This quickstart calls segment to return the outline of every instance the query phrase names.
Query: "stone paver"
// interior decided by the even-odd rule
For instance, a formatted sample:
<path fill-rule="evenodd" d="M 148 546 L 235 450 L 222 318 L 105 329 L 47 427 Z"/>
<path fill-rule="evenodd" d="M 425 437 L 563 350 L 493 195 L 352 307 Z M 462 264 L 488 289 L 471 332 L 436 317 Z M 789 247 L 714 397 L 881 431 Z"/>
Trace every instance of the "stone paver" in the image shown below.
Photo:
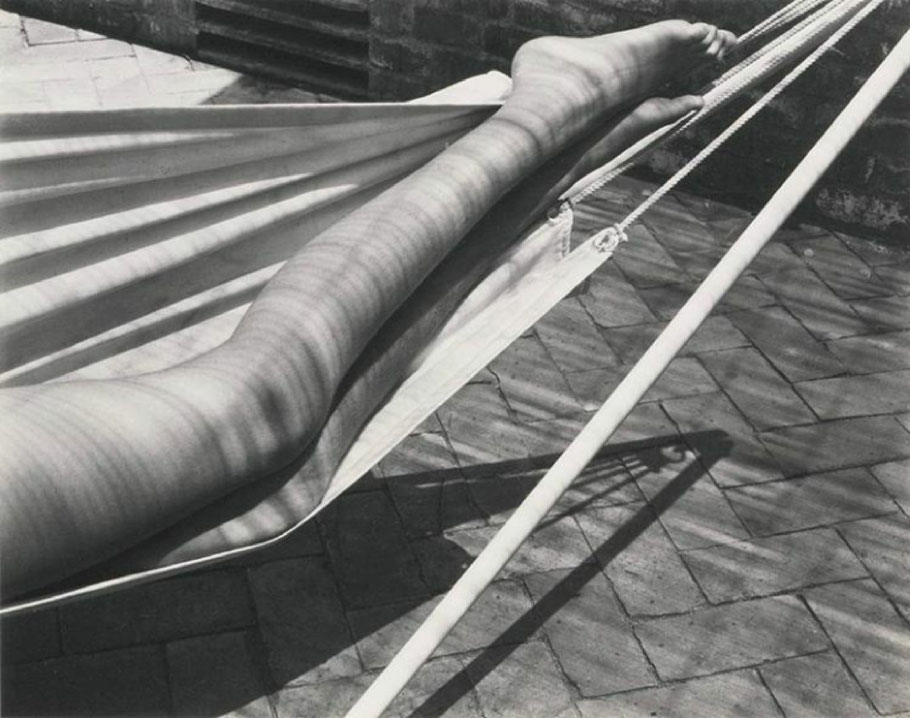
<path fill-rule="evenodd" d="M 552 656 L 544 643 L 534 641 L 515 647 L 494 647 L 484 652 L 469 662 L 466 670 L 476 687 L 483 713 L 486 718 L 499 718 L 527 716 L 556 716 L 572 705 L 572 697 Z"/>
<path fill-rule="evenodd" d="M 324 681 L 311 685 L 300 687 L 292 687 L 281 690 L 278 696 L 276 713 L 279 718 L 295 718 L 299 716 L 320 715 L 329 718 L 343 718 L 363 692 L 368 688 L 374 677 L 363 674 L 354 677 Z"/>
<path fill-rule="evenodd" d="M 757 535 L 769 535 L 883 514 L 893 511 L 895 507 L 887 494 L 866 468 L 855 468 L 765 484 L 731 489 L 725 493 L 750 531 Z"/>
<path fill-rule="evenodd" d="M 910 460 L 888 462 L 871 468 L 872 473 L 886 489 L 894 499 L 903 509 L 906 514 L 910 514 Z"/>
<path fill-rule="evenodd" d="M 27 44 L 30 46 L 42 45 L 46 44 L 71 42 L 78 39 L 76 31 L 70 28 L 41 20 L 30 18 L 23 18 L 22 25 L 26 38 Z"/>
<path fill-rule="evenodd" d="M 597 324 L 602 327 L 616 327 L 643 324 L 656 319 L 645 303 L 636 292 L 633 286 L 622 275 L 615 265 L 606 263 L 591 278 L 589 291 L 580 298 L 582 303 Z"/>
<path fill-rule="evenodd" d="M 522 430 L 510 415 L 506 403 L 495 386 L 488 384 L 468 384 L 438 410 L 437 414 L 461 467 L 470 475 L 497 473 L 497 466 L 505 461 L 524 468 L 530 467 L 529 452 L 522 438 Z"/>
<path fill-rule="evenodd" d="M 631 366 L 638 360 L 666 326 L 666 322 L 650 322 L 632 326 L 614 327 L 603 329 L 603 335 L 614 350 L 624 365 Z"/>
<path fill-rule="evenodd" d="M 100 715 L 117 716 L 162 715 L 171 711 L 166 663 L 163 649 L 155 644 L 77 656 L 69 656 L 20 665 L 3 666 L 3 714 L 29 716 Z"/>
<path fill-rule="evenodd" d="M 727 316 L 709 316 L 686 344 L 679 356 L 698 355 L 705 352 L 748 346 L 749 342 L 742 332 L 736 328 Z M 604 336 L 625 365 L 631 365 L 635 363 L 666 326 L 666 322 L 652 322 L 647 324 L 625 327 L 610 328 L 602 330 Z"/>
<path fill-rule="evenodd" d="M 745 276 L 736 281 L 714 310 L 715 315 L 741 309 L 750 309 L 777 304 L 776 297 L 754 277 Z M 655 315 L 662 319 L 672 319 L 697 288 L 697 283 L 690 283 L 667 285 L 639 290 L 639 293 Z M 712 258 L 712 265 L 721 257 Z"/>
<path fill-rule="evenodd" d="M 502 354 L 491 363 L 489 369 L 499 378 L 501 390 L 509 406 L 519 421 L 526 422 L 544 420 L 578 412 L 581 408 L 563 376 L 539 339 L 533 336 L 519 338 Z"/>
<path fill-rule="evenodd" d="M 677 357 L 671 361 L 667 368 L 642 399 L 642 404 L 667 399 L 716 392 L 718 387 L 715 382 L 696 359 L 689 357 Z M 615 369 L 607 369 L 579 372 L 567 375 L 571 388 L 585 409 L 597 409 L 610 396 L 624 376 L 632 367 L 628 364 Z"/>
<path fill-rule="evenodd" d="M 627 231 L 631 241 L 621 247 L 614 255 L 613 260 L 630 282 L 639 289 L 666 285 L 678 281 L 682 275 L 682 270 L 649 230 L 641 225 L 634 225 Z"/>
<path fill-rule="evenodd" d="M 678 357 L 671 362 L 663 374 L 641 400 L 645 402 L 711 393 L 717 390 L 717 385 L 701 364 L 696 359 L 689 357 Z"/>
<path fill-rule="evenodd" d="M 511 472 L 506 470 L 490 476 L 471 477 L 467 482 L 468 489 L 475 503 L 487 518 L 489 525 L 502 524 L 540 480 L 546 471 L 584 425 L 584 421 L 572 422 L 571 434 L 566 427 L 536 424 L 526 428 L 534 430 L 534 437 L 561 438 L 565 430 L 567 434 L 562 441 L 547 441 L 549 450 L 534 457 L 539 468 Z M 620 455 L 609 454 L 596 457 L 582 472 L 557 503 L 553 513 L 572 513 L 585 506 L 605 506 L 622 504 L 641 499 L 641 494 L 623 463 Z"/>
<path fill-rule="evenodd" d="M 853 522 L 839 526 L 838 531 L 843 536 L 887 594 L 899 607 L 910 608 L 910 521 L 907 516 L 897 513 L 883 517 Z"/>
<path fill-rule="evenodd" d="M 910 258 L 905 258 L 901 263 L 897 264 L 882 266 L 876 268 L 876 274 L 884 285 L 894 294 L 906 295 L 910 293 Z"/>
<path fill-rule="evenodd" d="M 743 333 L 725 316 L 709 316 L 682 349 L 681 355 L 698 354 L 711 351 L 717 351 L 747 346 L 749 342 Z"/>
<path fill-rule="evenodd" d="M 910 411 L 908 413 L 896 416 L 897 421 L 910 433 Z"/>
<path fill-rule="evenodd" d="M 430 478 L 436 478 L 441 474 L 456 474 L 459 464 L 440 427 L 440 431 L 415 433 L 407 437 L 379 462 L 379 470 L 384 478 L 391 478 L 418 475 Z"/>
<path fill-rule="evenodd" d="M 829 350 L 839 358 L 845 367 L 855 374 L 891 371 L 910 368 L 910 330 L 858 337 L 845 338 L 832 341 L 827 344 Z"/>
<path fill-rule="evenodd" d="M 575 567 L 593 559 L 582 534 L 573 517 L 547 518 L 512 558 L 500 575 L 504 577 L 515 577 L 530 573 Z M 496 533 L 497 527 L 492 527 L 451 532 L 439 536 L 413 542 L 426 581 L 433 592 L 447 590 L 461 574 L 472 558 L 476 556 Z"/>
<path fill-rule="evenodd" d="M 658 615 L 688 611 L 704 603 L 703 596 L 651 509 L 644 504 L 631 504 L 619 507 L 588 509 L 578 515 L 579 522 L 598 560 L 604 569 L 626 610 L 633 615 Z"/>
<path fill-rule="evenodd" d="M 867 320 L 872 325 L 885 330 L 910 329 L 910 296 L 894 296 L 864 300 L 857 300 L 850 303 L 857 314 Z"/>
<path fill-rule="evenodd" d="M 816 587 L 805 594 L 808 603 L 821 622 L 842 657 L 878 711 L 884 714 L 910 710 L 910 630 L 875 584 L 870 580 Z"/>
<path fill-rule="evenodd" d="M 64 606 L 59 610 L 62 640 L 65 652 L 84 653 L 137 644 L 150 643 L 244 627 L 255 623 L 255 617 L 243 573 L 238 570 L 219 570 L 162 581 Z M 179 611 L 173 609 L 178 605 L 183 608 Z"/>
<path fill-rule="evenodd" d="M 653 685 L 656 679 L 605 577 L 598 571 L 589 576 L 580 572 L 555 571 L 526 577 L 526 581 L 534 601 L 534 616 L 542 614 L 544 630 L 564 672 L 583 696 L 594 696 Z"/>
<path fill-rule="evenodd" d="M 402 600 L 429 595 L 420 575 L 417 563 L 409 547 L 407 539 L 389 498 L 383 492 L 367 492 L 342 496 L 322 514 L 321 523 L 334 574 L 338 582 L 342 598 L 348 607 L 360 607 Z"/>
<path fill-rule="evenodd" d="M 876 416 L 838 420 L 803 426 L 770 430 L 761 435 L 761 440 L 778 462 L 786 477 L 847 467 L 870 465 L 910 457 L 910 436 L 892 416 Z"/>
<path fill-rule="evenodd" d="M 816 418 L 802 399 L 761 354 L 757 349 L 744 348 L 703 354 L 701 361 L 744 416 L 759 430 L 813 422 Z"/>
<path fill-rule="evenodd" d="M 831 236 L 796 241 L 792 244 L 793 248 L 835 294 L 844 299 L 855 299 L 881 296 L 891 293 L 889 289 L 873 272 L 870 266 L 864 262 L 836 237 Z"/>
<path fill-rule="evenodd" d="M 506 716 L 741 715 L 850 715 L 910 711 L 910 594 L 907 557 L 910 462 L 910 255 L 903 243 L 883 243 L 792 223 L 766 247 L 513 561 L 391 707 L 388 715 Z M 275 547 L 196 574 L 2 622 L 4 712 L 11 714 L 343 715 L 619 382 L 752 217 L 747 211 L 674 191 L 630 230 L 630 240 L 592 278 L 432 416 L 322 516 Z M 328 98 L 134 45 L 0 11 L 0 100 L 6 109 L 33 110 L 230 103 L 311 102 Z M 577 208 L 576 239 L 621 218 L 655 188 L 652 183 L 621 177 Z"/>
<path fill-rule="evenodd" d="M 408 537 L 438 534 L 447 529 L 475 527 L 484 524 L 481 512 L 472 499 L 455 457 L 443 434 L 428 432 L 408 437 L 379 464 L 385 478 L 394 503 Z"/>
<path fill-rule="evenodd" d="M 754 671 L 739 671 L 730 673 L 685 681 L 662 687 L 633 691 L 600 699 L 579 701 L 578 706 L 583 718 L 636 718 L 640 716 L 680 716 L 717 715 L 761 718 L 778 714 L 774 702 Z"/>
<path fill-rule="evenodd" d="M 404 690 L 383 715 L 392 718 L 403 718 L 414 715 L 421 716 L 441 715 L 442 710 L 456 718 L 482 718 L 476 697 L 466 676 L 458 672 L 463 665 L 459 658 L 442 657 L 432 660 L 422 667 Z M 287 688 L 279 693 L 276 710 L 278 718 L 297 718 L 301 716 L 318 716 L 326 718 L 343 718 L 376 676 L 364 674 L 359 676 L 323 682 L 311 686 Z M 432 697 L 436 700 L 425 710 L 420 710 Z"/>
<path fill-rule="evenodd" d="M 605 447 L 604 451 L 624 451 L 633 446 L 640 448 L 653 445 L 662 445 L 679 440 L 679 431 L 661 404 L 652 403 L 638 405 L 626 418 Z"/>
<path fill-rule="evenodd" d="M 250 570 L 250 581 L 258 615 L 258 625 L 265 647 L 272 680 L 278 685 L 321 682 L 327 679 L 360 674 L 362 670 L 343 611 L 337 588 L 323 558 L 308 558 L 279 561 Z"/>
<path fill-rule="evenodd" d="M 189 61 L 183 57 L 162 52 L 149 48 L 138 45 L 134 45 L 134 50 L 136 58 L 143 71 L 151 73 L 183 71 L 191 70 L 192 66 Z"/>
<path fill-rule="evenodd" d="M 613 260 L 633 285 L 639 289 L 666 285 L 678 281 L 683 274 L 680 267 L 646 227 L 639 225 L 633 225 L 628 232 L 631 241 L 621 247 L 614 255 Z"/>
<path fill-rule="evenodd" d="M 841 232 L 833 233 L 852 251 L 870 266 L 875 267 L 894 264 L 906 257 L 906 249 L 879 241 L 857 237 Z"/>
<path fill-rule="evenodd" d="M 759 664 L 768 660 L 806 654 L 828 648 L 828 640 L 803 604 L 791 595 L 761 599 L 705 609 L 685 615 L 654 619 L 636 626 L 636 632 L 662 679 L 678 679 L 709 674 L 722 670 Z"/>
<path fill-rule="evenodd" d="M 868 573 L 845 542 L 831 529 L 819 529 L 684 552 L 683 557 L 712 604 L 773 594 L 812 585 L 865 577 Z"/>
<path fill-rule="evenodd" d="M 798 381 L 828 377 L 842 373 L 844 369 L 838 359 L 810 334 L 794 317 L 781 307 L 767 307 L 760 309 L 733 313 L 729 315 L 732 322 L 789 381 Z"/>
<path fill-rule="evenodd" d="M 640 472 L 635 472 L 636 483 L 658 512 L 663 526 L 678 549 L 685 550 L 734 541 L 748 537 L 747 532 L 723 495 L 707 473 L 693 452 L 682 444 L 666 447 L 655 447 L 639 453 L 636 457 Z"/>
<path fill-rule="evenodd" d="M 60 655 L 61 642 L 56 608 L 34 612 L 22 614 L 4 619 L 0 631 L 2 655 L 0 661 L 7 666 L 17 663 L 31 662 Z"/>
<path fill-rule="evenodd" d="M 830 419 L 896 413 L 910 409 L 910 369 L 851 377 L 840 377 L 799 383 L 795 387 L 805 401 L 821 419 Z"/>
<path fill-rule="evenodd" d="M 778 464 L 754 434 L 752 429 L 726 396 L 719 392 L 700 396 L 670 400 L 663 403 L 665 409 L 677 424 L 691 446 L 699 455 L 711 475 L 719 485 L 725 487 L 769 481 L 782 478 Z M 724 433 L 727 438 L 726 447 L 716 440 L 713 431 Z"/>
<path fill-rule="evenodd" d="M 433 655 L 448 655 L 480 649 L 508 639 L 508 630 L 531 610 L 532 603 L 521 584 L 513 580 L 498 580 L 486 589 L 459 624 L 452 631 Z M 351 611 L 348 618 L 358 643 L 358 650 L 367 669 L 381 668 L 387 664 L 438 603 L 439 597 L 425 602 L 389 605 Z"/>
<path fill-rule="evenodd" d="M 688 254 L 715 249 L 718 238 L 710 229 L 709 225 L 697 217 L 681 202 L 674 197 L 669 198 L 655 207 L 654 211 L 643 216 L 642 221 L 660 240 L 665 248 L 675 257 L 681 254 Z"/>
<path fill-rule="evenodd" d="M 227 713 L 245 718 L 270 718 L 271 711 L 267 694 L 268 690 L 255 664 L 249 642 L 255 641 L 255 635 L 242 633 L 224 633 L 173 642 L 167 646 L 167 660 L 175 713 L 182 715 L 221 715 Z"/>
<path fill-rule="evenodd" d="M 457 474 L 429 478 L 425 476 L 420 478 L 402 477 L 389 482 L 389 487 L 406 533 L 410 537 L 440 534 L 443 530 L 477 527 L 485 524 L 482 513 L 473 499 L 463 478 Z"/>
<path fill-rule="evenodd" d="M 864 696 L 861 690 L 836 653 L 826 652 L 817 654 L 787 659 L 763 666 L 759 669 L 765 682 L 786 715 L 802 718 L 832 718 L 837 715 L 846 718 L 859 718 L 877 715 Z"/>
<path fill-rule="evenodd" d="M 551 357 L 562 372 L 567 373 L 600 369 L 606 367 L 616 367 L 619 363 L 619 359 L 598 330 L 592 319 L 577 298 L 572 297 L 560 303 L 536 325 L 536 332 Z"/>
<path fill-rule="evenodd" d="M 540 468 L 515 472 L 502 472 L 497 475 L 472 478 L 467 482 L 469 494 L 490 525 L 499 525 L 503 524 L 539 481 L 543 473 Z"/>
<path fill-rule="evenodd" d="M 832 339 L 866 333 L 870 330 L 868 323 L 855 313 L 849 304 L 839 298 L 809 269 L 802 270 L 786 270 L 763 277 L 762 281 L 781 301 L 788 310 L 802 323 L 804 327 L 818 339 Z"/>
<path fill-rule="evenodd" d="M 608 455 L 595 458 L 573 483 L 561 500 L 557 507 L 573 514 L 586 506 L 606 506 L 619 505 L 641 500 L 642 496 L 620 456 Z"/>

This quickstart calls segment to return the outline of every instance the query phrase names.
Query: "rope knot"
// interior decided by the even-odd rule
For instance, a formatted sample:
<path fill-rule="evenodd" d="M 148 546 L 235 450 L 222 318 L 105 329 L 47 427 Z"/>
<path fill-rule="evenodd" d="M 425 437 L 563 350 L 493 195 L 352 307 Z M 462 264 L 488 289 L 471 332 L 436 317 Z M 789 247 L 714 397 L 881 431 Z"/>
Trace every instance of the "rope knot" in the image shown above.
<path fill-rule="evenodd" d="M 603 230 L 593 239 L 592 243 L 597 250 L 601 252 L 608 253 L 614 252 L 620 243 L 628 241 L 628 234 L 616 224 Z"/>

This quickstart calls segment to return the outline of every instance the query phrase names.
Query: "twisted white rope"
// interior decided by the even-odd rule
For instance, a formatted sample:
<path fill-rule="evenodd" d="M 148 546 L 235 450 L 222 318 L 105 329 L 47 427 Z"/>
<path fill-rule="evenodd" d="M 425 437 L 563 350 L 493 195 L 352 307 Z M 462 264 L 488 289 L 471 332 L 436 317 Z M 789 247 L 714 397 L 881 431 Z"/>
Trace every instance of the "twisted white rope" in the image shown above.
<path fill-rule="evenodd" d="M 734 134 L 777 97 L 828 51 L 845 35 L 880 5 L 885 0 L 868 0 L 868 4 L 847 21 L 755 103 L 750 107 L 644 201 L 615 226 L 615 230 L 621 234 L 684 179 L 730 138 Z"/>
<path fill-rule="evenodd" d="M 627 170 L 657 145 L 671 140 L 686 131 L 699 124 L 725 106 L 734 98 L 775 73 L 795 56 L 817 42 L 821 36 L 844 22 L 845 18 L 861 9 L 869 0 L 835 0 L 812 16 L 814 24 L 801 25 L 786 34 L 786 38 L 776 46 L 773 52 L 759 52 L 741 62 L 727 73 L 728 77 L 721 83 L 709 88 L 703 97 L 704 105 L 701 109 L 653 132 L 598 169 L 590 173 L 574 184 L 559 198 L 575 206 Z"/>
<path fill-rule="evenodd" d="M 747 32 L 740 36 L 739 43 L 743 45 L 754 41 L 792 22 L 799 17 L 830 1 L 831 0 L 794 0 L 789 3 L 759 23 Z"/>
<path fill-rule="evenodd" d="M 737 64 L 726 71 L 712 82 L 709 87 L 713 87 L 724 83 L 732 76 L 766 55 L 774 53 L 786 42 L 810 28 L 821 30 L 828 25 L 823 24 L 826 15 L 833 15 L 838 9 L 843 7 L 849 0 L 825 0 L 825 6 L 816 10 L 780 34 L 758 47 L 749 55 L 740 60 Z M 746 44 L 741 37 L 738 41 L 738 48 L 743 48 Z"/>

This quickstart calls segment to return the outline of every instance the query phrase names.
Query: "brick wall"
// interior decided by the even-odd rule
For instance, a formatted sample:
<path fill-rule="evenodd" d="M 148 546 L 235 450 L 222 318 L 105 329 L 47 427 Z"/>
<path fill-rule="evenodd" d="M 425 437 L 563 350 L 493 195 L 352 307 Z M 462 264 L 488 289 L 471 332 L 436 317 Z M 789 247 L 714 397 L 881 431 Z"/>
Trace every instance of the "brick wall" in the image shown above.
<path fill-rule="evenodd" d="M 72 27 L 93 31 L 112 37 L 142 44 L 179 54 L 191 54 L 195 46 L 195 32 L 192 0 L 0 0 L 0 7 L 6 10 Z"/>
<path fill-rule="evenodd" d="M 705 20 L 741 33 L 782 5 L 784 0 L 491 0 L 371 0 L 371 93 L 378 99 L 406 99 L 490 68 L 508 72 L 510 58 L 523 41 L 542 34 L 586 35 L 617 30 L 668 17 Z M 892 0 L 841 43 L 839 49 L 821 62 L 688 180 L 684 189 L 752 208 L 764 202 L 864 79 L 910 25 L 910 0 Z M 910 239 L 910 77 L 905 77 L 799 210 L 802 217 Z M 745 100 L 734 105 L 697 133 L 696 137 L 655 154 L 646 172 L 664 177 L 745 107 Z M 690 90 L 697 86 L 698 78 L 690 78 Z"/>

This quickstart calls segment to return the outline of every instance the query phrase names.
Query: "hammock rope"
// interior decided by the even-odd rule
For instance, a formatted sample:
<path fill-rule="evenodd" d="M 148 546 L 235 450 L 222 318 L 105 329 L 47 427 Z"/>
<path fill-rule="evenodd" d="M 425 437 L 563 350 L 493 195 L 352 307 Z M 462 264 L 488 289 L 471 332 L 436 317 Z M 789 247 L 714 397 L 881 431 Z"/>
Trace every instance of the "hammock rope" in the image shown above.
<path fill-rule="evenodd" d="M 699 110 L 650 134 L 606 164 L 582 178 L 560 197 L 571 206 L 562 205 L 563 211 L 580 203 L 643 159 L 645 155 L 660 144 L 668 142 L 701 123 L 746 91 L 772 75 L 807 47 L 819 42 L 820 36 L 843 23 L 845 17 L 866 5 L 869 0 L 824 0 L 830 4 L 815 13 L 811 18 L 816 24 L 792 29 L 785 40 L 766 52 L 760 51 L 742 61 L 725 73 L 726 79 L 709 87 L 703 96 L 704 106 Z M 822 56 L 813 54 L 813 62 Z"/>
<path fill-rule="evenodd" d="M 620 235 L 624 235 L 626 230 L 698 167 L 740 129 L 772 102 L 842 38 L 879 6 L 885 0 L 870 0 L 867 5 L 851 18 L 758 100 L 754 103 L 670 178 L 612 229 Z"/>
<path fill-rule="evenodd" d="M 626 377 L 471 565 L 347 714 L 348 718 L 366 718 L 380 715 L 433 652 L 547 514 L 664 370 L 731 287 L 910 66 L 910 35 L 908 31 L 820 138 Z M 869 12 L 883 0 L 872 0 Z"/>
<path fill-rule="evenodd" d="M 856 0 L 826 0 L 827 5 L 816 10 L 789 29 L 760 46 L 749 55 L 744 58 L 735 66 L 729 69 L 711 83 L 711 86 L 722 84 L 744 67 L 748 66 L 775 52 L 778 48 L 797 36 L 809 32 L 825 30 L 828 26 L 823 24 L 825 16 L 830 16 L 840 10 L 851 10 L 857 6 Z"/>
<path fill-rule="evenodd" d="M 792 22 L 801 16 L 830 1 L 831 0 L 793 0 L 756 25 L 751 29 L 739 37 L 739 44 L 745 45 L 774 32 Z"/>

